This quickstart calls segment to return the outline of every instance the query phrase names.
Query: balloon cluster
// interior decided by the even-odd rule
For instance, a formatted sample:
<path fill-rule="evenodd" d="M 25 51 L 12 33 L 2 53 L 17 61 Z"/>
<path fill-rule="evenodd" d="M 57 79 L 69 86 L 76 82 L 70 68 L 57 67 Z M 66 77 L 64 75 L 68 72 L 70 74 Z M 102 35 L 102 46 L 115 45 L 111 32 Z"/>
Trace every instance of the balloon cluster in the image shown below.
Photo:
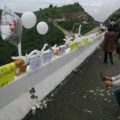
<path fill-rule="evenodd" d="M 30 28 L 34 27 L 35 23 L 36 25 L 37 19 L 34 13 L 30 12 L 26 12 L 22 14 L 21 20 L 23 25 L 26 29 L 30 29 Z M 40 22 L 38 23 L 36 28 L 38 33 L 42 35 L 45 35 L 48 31 L 48 27 L 47 23 L 46 23 L 42 21 L 43 22 Z"/>

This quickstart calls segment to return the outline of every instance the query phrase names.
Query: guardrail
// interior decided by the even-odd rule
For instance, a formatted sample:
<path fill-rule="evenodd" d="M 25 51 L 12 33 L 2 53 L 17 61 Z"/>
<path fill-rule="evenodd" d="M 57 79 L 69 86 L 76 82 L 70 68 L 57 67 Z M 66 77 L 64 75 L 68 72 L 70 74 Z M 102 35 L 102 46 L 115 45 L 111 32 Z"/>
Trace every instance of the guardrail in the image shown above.
<path fill-rule="evenodd" d="M 16 78 L 15 79 L 14 81 L 4 87 L 0 89 L 0 116 L 1 120 L 17 120 L 21 119 L 26 115 L 33 105 L 33 101 L 31 100 L 29 92 L 29 88 L 34 87 L 36 90 L 36 95 L 38 96 L 38 100 L 40 101 L 46 97 L 51 91 L 69 75 L 72 71 L 73 70 L 85 60 L 96 48 L 102 42 L 103 38 L 103 34 L 102 34 L 98 36 L 92 41 L 88 44 L 84 46 L 81 46 L 76 49 L 75 49 L 70 52 L 66 53 L 61 57 L 62 56 L 58 56 L 47 63 L 43 64 L 41 68 L 31 71 L 27 71 L 26 73 L 22 74 Z"/>
<path fill-rule="evenodd" d="M 91 35 L 78 38 L 78 40 L 74 40 L 69 42 L 69 44 L 62 45 L 58 47 L 52 48 L 49 50 L 48 50 L 41 52 L 37 50 L 32 51 L 29 55 L 23 58 L 19 58 L 14 62 L 1 66 L 0 67 L 0 88 L 4 87 L 8 84 L 9 84 L 15 80 L 15 75 L 17 75 L 16 78 L 19 74 L 20 75 L 25 72 L 31 72 L 36 71 L 36 70 L 41 68 L 46 64 L 56 59 L 56 57 L 61 57 L 69 52 L 71 52 L 79 48 L 80 47 L 90 44 L 91 41 L 92 43 L 92 41 L 96 36 L 96 34 L 93 34 Z"/>

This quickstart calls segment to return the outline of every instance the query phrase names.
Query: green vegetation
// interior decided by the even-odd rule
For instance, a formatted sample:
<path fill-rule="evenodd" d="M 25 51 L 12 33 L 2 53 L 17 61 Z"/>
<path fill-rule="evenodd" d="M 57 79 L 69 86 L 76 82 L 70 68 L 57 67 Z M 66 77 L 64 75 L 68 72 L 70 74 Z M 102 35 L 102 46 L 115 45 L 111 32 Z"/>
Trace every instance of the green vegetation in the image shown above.
<path fill-rule="evenodd" d="M 78 4 L 80 3 L 74 3 L 74 5 L 65 5 L 61 7 L 54 6 L 53 8 L 53 5 L 50 5 L 49 8 L 42 9 L 41 8 L 39 12 L 36 12 L 36 14 L 40 21 L 42 19 L 43 20 L 44 19 L 45 20 L 49 18 L 61 18 L 61 15 L 67 13 L 72 13 L 70 12 L 74 13 L 80 11 L 84 11 L 83 8 Z"/>
<path fill-rule="evenodd" d="M 49 8 L 44 9 L 40 9 L 40 11 L 35 12 L 38 21 L 44 21 L 48 23 L 49 29 L 48 33 L 45 35 L 44 36 L 37 33 L 36 26 L 34 28 L 30 29 L 23 29 L 22 42 L 22 52 L 24 56 L 26 52 L 27 53 L 28 53 L 35 49 L 36 49 L 40 50 L 45 43 L 49 43 L 49 47 L 54 45 L 55 44 L 60 45 L 64 43 L 63 38 L 64 38 L 64 34 L 57 28 L 53 25 L 52 20 L 50 23 L 49 19 L 56 20 L 54 19 L 58 19 L 65 18 L 65 21 L 56 23 L 65 29 L 69 31 L 78 32 L 78 27 L 81 22 L 80 20 L 82 20 L 83 20 L 84 16 L 83 18 L 84 14 L 88 22 L 88 24 L 82 26 L 82 34 L 86 33 L 87 32 L 95 27 L 94 21 L 92 17 L 88 15 L 78 3 L 74 3 L 74 5 L 67 5 L 60 7 L 54 7 L 51 5 L 50 4 Z M 11 61 L 11 56 L 16 56 L 18 55 L 17 50 L 17 48 L 9 43 L 4 41 L 1 38 L 0 41 L 0 65 L 6 64 L 7 63 Z M 81 15 L 82 12 L 82 18 L 80 19 Z"/>
<path fill-rule="evenodd" d="M 57 43 L 58 45 L 63 44 L 64 40 L 63 42 L 64 34 L 62 32 L 51 24 L 49 24 L 49 30 L 47 34 L 43 36 L 43 35 L 38 34 L 35 27 L 31 30 L 27 30 L 25 29 L 23 30 L 22 41 L 22 52 L 24 56 L 26 52 L 27 53 L 28 53 L 35 49 L 36 49 L 40 50 L 44 44 L 44 43 L 48 43 L 50 48 L 50 46 L 52 46 Z M 0 65 L 2 65 L 7 63 L 11 61 L 11 56 L 13 56 L 17 55 L 17 48 L 9 43 L 4 41 L 0 40 Z"/>
<path fill-rule="evenodd" d="M 63 43 L 64 34 L 58 29 L 51 24 L 48 24 L 49 28 L 49 32 L 45 35 L 44 36 L 37 33 L 36 29 L 34 27 L 32 31 L 30 30 L 24 30 L 23 39 L 22 37 L 23 41 L 22 39 L 23 50 L 23 54 L 25 54 L 27 50 L 28 53 L 34 49 L 38 49 L 40 50 L 45 43 L 49 43 L 49 47 L 52 46 L 57 43 L 59 45 Z"/>
<path fill-rule="evenodd" d="M 75 28 L 79 27 L 80 22 L 78 20 L 74 19 L 69 19 L 62 22 L 57 23 L 62 27 L 69 31 L 71 31 L 76 32 L 77 30 Z"/>
<path fill-rule="evenodd" d="M 120 24 L 120 9 L 119 9 L 117 10 L 113 13 L 113 14 L 109 16 L 107 20 L 106 19 L 105 23 L 108 23 L 112 21 L 117 22 L 119 22 Z"/>
<path fill-rule="evenodd" d="M 81 34 L 83 35 L 87 33 L 89 31 L 98 26 L 97 25 L 97 24 L 93 22 L 94 23 L 90 23 L 84 24 L 82 25 Z"/>
<path fill-rule="evenodd" d="M 69 19 L 71 20 L 67 20 L 63 22 L 59 22 L 58 24 L 62 27 L 69 31 L 73 31 L 74 33 L 78 32 L 79 28 L 80 23 L 82 25 L 81 34 L 83 35 L 97 26 L 98 25 L 94 22 L 89 22 L 85 24 L 82 23 L 75 19 Z"/>

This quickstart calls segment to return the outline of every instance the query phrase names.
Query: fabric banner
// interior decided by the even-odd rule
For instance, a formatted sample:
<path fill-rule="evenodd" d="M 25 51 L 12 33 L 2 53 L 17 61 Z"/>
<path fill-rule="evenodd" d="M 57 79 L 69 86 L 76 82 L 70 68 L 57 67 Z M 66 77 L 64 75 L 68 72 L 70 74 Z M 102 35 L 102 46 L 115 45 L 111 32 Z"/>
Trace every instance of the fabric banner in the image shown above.
<path fill-rule="evenodd" d="M 14 62 L 10 63 L 0 67 L 0 87 L 3 87 L 9 83 L 14 80 L 15 74 L 16 66 Z"/>
<path fill-rule="evenodd" d="M 4 41 L 8 41 L 12 44 L 16 46 L 18 45 L 21 39 L 22 29 L 22 24 L 21 20 L 12 10 L 5 6 L 2 12 L 2 14 L 0 24 L 0 30 L 2 38 Z"/>
<path fill-rule="evenodd" d="M 53 59 L 52 58 L 53 55 L 51 50 L 47 50 L 43 52 L 42 55 L 42 63 L 44 64 L 49 62 Z"/>
<path fill-rule="evenodd" d="M 38 54 L 30 56 L 29 60 L 30 64 L 30 65 L 29 68 L 30 66 L 30 71 L 34 71 L 40 68 L 41 66 L 41 58 L 40 54 Z"/>
<path fill-rule="evenodd" d="M 70 51 L 73 51 L 77 49 L 78 48 L 78 44 L 77 41 L 73 40 L 75 41 L 71 41 L 69 47 L 70 47 Z"/>

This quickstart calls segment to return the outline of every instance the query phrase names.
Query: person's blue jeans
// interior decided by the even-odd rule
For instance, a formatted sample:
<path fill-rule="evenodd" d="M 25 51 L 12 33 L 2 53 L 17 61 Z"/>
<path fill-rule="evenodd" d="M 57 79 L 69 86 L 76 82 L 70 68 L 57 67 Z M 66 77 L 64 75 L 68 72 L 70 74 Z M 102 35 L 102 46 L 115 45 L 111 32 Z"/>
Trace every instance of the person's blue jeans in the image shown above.
<path fill-rule="evenodd" d="M 116 99 L 119 106 L 120 108 L 120 88 L 119 88 L 115 90 L 114 94 Z"/>

